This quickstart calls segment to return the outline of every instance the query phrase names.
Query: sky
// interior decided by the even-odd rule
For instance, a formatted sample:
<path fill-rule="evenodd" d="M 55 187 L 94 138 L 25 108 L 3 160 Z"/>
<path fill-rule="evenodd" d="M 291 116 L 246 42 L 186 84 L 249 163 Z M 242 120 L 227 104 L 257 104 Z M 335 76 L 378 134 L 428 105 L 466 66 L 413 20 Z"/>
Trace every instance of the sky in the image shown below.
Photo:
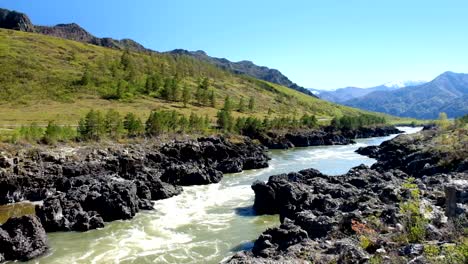
<path fill-rule="evenodd" d="M 468 72 L 468 0 L 446 0 L 442 1 L 426 0 L 281 0 L 141 0 L 137 1 L 119 0 L 0 0 L 0 7 L 27 13 L 34 24 L 47 25 L 76 22 L 97 37 L 131 38 L 148 48 L 158 51 L 166 51 L 178 48 L 190 50 L 203 50 L 211 56 L 226 58 L 233 61 L 248 60 L 260 65 L 278 69 L 293 81 L 306 88 L 331 89 L 349 86 L 370 87 L 392 81 L 417 80 L 430 80 L 445 71 Z"/>

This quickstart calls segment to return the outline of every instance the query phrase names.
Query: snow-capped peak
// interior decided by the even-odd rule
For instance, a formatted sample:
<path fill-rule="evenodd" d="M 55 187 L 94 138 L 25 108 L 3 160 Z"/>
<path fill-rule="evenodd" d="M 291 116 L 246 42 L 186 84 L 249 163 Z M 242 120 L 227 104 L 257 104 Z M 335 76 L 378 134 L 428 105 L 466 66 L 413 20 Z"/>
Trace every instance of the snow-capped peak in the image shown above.
<path fill-rule="evenodd" d="M 403 88 L 403 87 L 419 85 L 427 82 L 428 81 L 418 80 L 409 80 L 405 81 L 396 81 L 388 82 L 382 85 L 391 88 Z"/>

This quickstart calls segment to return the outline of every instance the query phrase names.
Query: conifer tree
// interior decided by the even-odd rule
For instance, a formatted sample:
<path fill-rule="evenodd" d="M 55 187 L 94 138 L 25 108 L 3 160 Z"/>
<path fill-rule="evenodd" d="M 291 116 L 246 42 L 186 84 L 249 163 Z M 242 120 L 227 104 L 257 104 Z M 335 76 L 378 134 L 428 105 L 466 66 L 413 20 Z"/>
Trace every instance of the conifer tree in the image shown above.
<path fill-rule="evenodd" d="M 144 131 L 144 127 L 142 122 L 140 118 L 139 118 L 133 113 L 129 113 L 125 116 L 123 124 L 125 129 L 127 130 L 128 136 L 133 137 L 141 135 Z"/>
<path fill-rule="evenodd" d="M 229 96 L 226 96 L 224 102 L 223 110 L 228 111 L 226 112 L 230 112 L 232 109 L 232 105 L 231 100 Z"/>
<path fill-rule="evenodd" d="M 255 107 L 255 100 L 253 96 L 251 98 L 250 96 L 248 107 L 251 112 L 253 112 Z"/>
<path fill-rule="evenodd" d="M 245 112 L 245 107 L 246 109 L 243 97 L 241 97 L 239 101 L 238 110 L 240 112 Z"/>
<path fill-rule="evenodd" d="M 186 85 L 185 85 L 182 92 L 182 100 L 185 108 L 186 107 L 188 106 L 186 105 L 190 102 L 191 98 L 191 93 L 190 88 Z"/>

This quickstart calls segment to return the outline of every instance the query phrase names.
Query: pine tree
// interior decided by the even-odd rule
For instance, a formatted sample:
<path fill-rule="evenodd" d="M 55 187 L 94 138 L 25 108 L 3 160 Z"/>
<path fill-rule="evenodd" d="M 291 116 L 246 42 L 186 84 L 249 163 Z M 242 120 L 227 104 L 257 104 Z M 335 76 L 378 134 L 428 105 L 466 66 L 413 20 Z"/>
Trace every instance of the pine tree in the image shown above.
<path fill-rule="evenodd" d="M 117 139 L 121 137 L 124 133 L 124 126 L 121 118 L 119 113 L 113 109 L 109 109 L 106 114 L 104 121 L 106 133 L 109 137 L 113 139 Z"/>
<path fill-rule="evenodd" d="M 239 101 L 238 110 L 240 112 L 245 112 L 245 105 L 243 97 L 241 97 Z"/>
<path fill-rule="evenodd" d="M 125 116 L 123 124 L 125 129 L 127 130 L 128 136 L 133 137 L 141 135 L 144 131 L 144 127 L 142 122 L 140 118 L 137 118 L 135 114 L 133 113 L 129 113 Z"/>
<path fill-rule="evenodd" d="M 210 97 L 210 101 L 211 107 L 216 108 L 216 101 L 215 94 L 213 90 L 211 90 Z"/>
<path fill-rule="evenodd" d="M 132 63 L 131 59 L 131 55 L 129 49 L 125 49 L 123 53 L 122 54 L 121 58 L 120 63 L 121 64 L 123 69 L 126 71 L 131 67 L 131 63 Z"/>
<path fill-rule="evenodd" d="M 190 102 L 191 98 L 191 93 L 190 88 L 186 85 L 185 85 L 182 92 L 182 100 L 185 108 L 186 107 L 188 106 L 186 105 Z"/>
<path fill-rule="evenodd" d="M 91 83 L 91 72 L 89 68 L 89 65 L 86 65 L 86 66 L 83 73 L 82 77 L 79 82 L 80 85 L 85 86 L 86 86 Z"/>
<path fill-rule="evenodd" d="M 198 104 L 201 105 L 202 105 L 204 94 L 204 90 L 199 86 L 198 85 L 195 96 Z"/>
<path fill-rule="evenodd" d="M 250 96 L 248 107 L 251 112 L 253 112 L 255 107 L 255 100 L 253 96 L 251 98 Z"/>
<path fill-rule="evenodd" d="M 106 128 L 104 119 L 100 111 L 90 110 L 87 114 L 84 119 L 80 120 L 78 129 L 81 138 L 85 140 L 100 140 L 106 133 Z"/>
<path fill-rule="evenodd" d="M 203 90 L 208 90 L 209 86 L 210 86 L 209 81 L 209 80 L 206 76 L 205 79 L 204 77 L 200 83 L 199 82 L 199 87 Z"/>
<path fill-rule="evenodd" d="M 232 109 L 232 104 L 229 96 L 226 96 L 224 102 L 223 110 L 227 111 L 225 112 L 230 112 Z"/>

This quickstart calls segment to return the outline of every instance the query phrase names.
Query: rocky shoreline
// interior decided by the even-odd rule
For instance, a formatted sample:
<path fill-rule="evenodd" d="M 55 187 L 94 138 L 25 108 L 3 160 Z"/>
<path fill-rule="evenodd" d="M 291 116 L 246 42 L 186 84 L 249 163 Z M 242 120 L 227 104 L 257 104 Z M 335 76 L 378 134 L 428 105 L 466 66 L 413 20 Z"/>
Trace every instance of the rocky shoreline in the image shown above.
<path fill-rule="evenodd" d="M 27 221 L 36 221 L 38 232 L 71 231 L 85 231 L 102 227 L 108 221 L 133 218 L 138 211 L 154 209 L 152 201 L 171 197 L 182 192 L 182 186 L 207 184 L 219 182 L 224 173 L 240 172 L 245 169 L 263 168 L 268 166 L 268 158 L 265 147 L 257 144 L 245 137 L 242 142 L 233 143 L 223 137 L 208 137 L 185 141 L 176 141 L 157 146 L 141 144 L 136 145 L 122 145 L 114 144 L 105 148 L 101 146 L 91 146 L 63 149 L 51 149 L 44 147 L 19 151 L 13 156 L 1 155 L 0 164 L 0 205 L 25 200 L 43 202 L 36 206 L 36 215 Z M 15 249 L 13 236 L 0 236 L 0 256 L 7 260 L 28 259 L 37 256 L 38 251 L 44 252 L 46 248 L 45 243 L 41 243 L 42 248 L 25 250 L 22 258 L 3 250 L 8 249 L 1 244 Z M 38 237 L 33 236 L 23 240 L 22 247 L 33 247 Z M 8 222 L 0 227 L 0 235 L 3 228 L 8 232 Z M 31 250 L 37 253 L 28 254 Z M 21 218 L 13 221 L 22 221 Z"/>
<path fill-rule="evenodd" d="M 361 149 L 357 152 L 374 157 L 379 161 L 370 168 L 361 165 L 340 176 L 327 176 L 312 168 L 298 172 L 271 176 L 267 183 L 257 181 L 251 186 L 255 193 L 255 201 L 253 206 L 257 214 L 280 214 L 281 226 L 267 230 L 256 240 L 251 251 L 238 252 L 227 263 L 464 263 L 468 262 L 466 237 L 468 206 L 468 173 L 466 165 L 467 157 L 462 160 L 454 160 L 454 164 L 441 166 L 439 153 L 425 151 L 427 143 L 439 133 L 435 129 L 412 135 L 402 135 L 379 146 Z"/>
<path fill-rule="evenodd" d="M 52 148 L 45 146 L 32 147 L 0 154 L 0 205 L 24 201 L 41 201 L 36 207 L 36 216 L 9 219 L 35 228 L 34 232 L 25 233 L 24 237 L 15 242 L 16 235 L 10 231 L 8 222 L 1 226 L 0 259 L 12 260 L 19 259 L 23 260 L 33 258 L 47 251 L 46 243 L 42 243 L 45 232 L 66 231 L 85 231 L 103 227 L 105 222 L 130 219 L 141 210 L 153 210 L 153 201 L 168 198 L 181 193 L 183 186 L 217 183 L 222 179 L 223 173 L 233 173 L 251 169 L 263 168 L 268 166 L 267 148 L 246 137 L 241 140 L 229 140 L 223 137 L 205 137 L 194 140 L 174 141 L 163 144 L 118 144 Z M 284 134 L 288 147 L 298 146 L 348 144 L 354 142 L 344 136 L 362 137 L 387 135 L 401 131 L 389 128 L 364 130 L 368 132 L 333 133 L 321 131 L 306 131 Z M 11 253 L 14 248 L 22 248 L 23 256 Z M 284 137 L 275 135 L 277 140 Z"/>

